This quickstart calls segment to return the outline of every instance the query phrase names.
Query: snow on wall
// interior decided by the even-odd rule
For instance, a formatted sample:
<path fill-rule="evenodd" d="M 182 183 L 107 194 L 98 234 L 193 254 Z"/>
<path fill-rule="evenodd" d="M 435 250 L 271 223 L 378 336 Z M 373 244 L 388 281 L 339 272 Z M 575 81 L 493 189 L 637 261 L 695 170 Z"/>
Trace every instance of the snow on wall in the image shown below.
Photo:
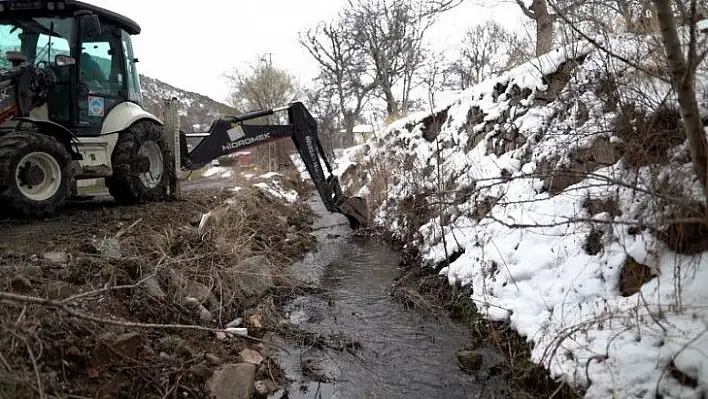
<path fill-rule="evenodd" d="M 491 319 L 506 320 L 533 344 L 532 360 L 545 365 L 552 375 L 587 390 L 587 398 L 655 398 L 657 390 L 666 398 L 696 398 L 708 391 L 708 265 L 704 254 L 679 255 L 648 229 L 630 228 L 640 222 L 649 224 L 665 216 L 650 205 L 656 200 L 642 189 L 678 183 L 684 197 L 700 197 L 683 139 L 666 151 L 665 164 L 658 165 L 620 157 L 629 137 L 618 134 L 619 114 L 605 88 L 607 76 L 615 77 L 624 100 L 652 111 L 669 90 L 665 83 L 647 78 L 584 42 L 537 58 L 501 76 L 485 81 L 463 93 L 459 98 L 428 113 L 420 113 L 394 123 L 364 145 L 351 149 L 338 162 L 338 173 L 349 192 L 367 197 L 381 187 L 374 170 L 390 161 L 384 199 L 374 211 L 374 222 L 418 248 L 429 264 L 441 264 L 452 251 L 460 255 L 440 272 L 451 281 L 472 286 L 479 311 Z M 605 44 L 622 56 L 638 55 L 647 69 L 660 57 L 652 57 L 646 38 L 619 36 Z M 583 62 L 568 75 L 561 94 L 550 102 L 542 101 L 543 92 L 554 85 L 543 76 L 567 74 L 565 61 L 578 58 Z M 633 266 L 654 276 L 635 293 L 620 294 L 623 271 Z M 698 383 L 696 388 L 679 383 L 665 370 L 670 363 Z M 410 204 L 427 198 L 441 206 L 428 205 L 428 212 L 411 211 Z M 564 168 L 590 168 L 581 177 L 569 177 L 556 173 Z M 706 88 L 708 82 L 699 82 L 698 89 Z"/>

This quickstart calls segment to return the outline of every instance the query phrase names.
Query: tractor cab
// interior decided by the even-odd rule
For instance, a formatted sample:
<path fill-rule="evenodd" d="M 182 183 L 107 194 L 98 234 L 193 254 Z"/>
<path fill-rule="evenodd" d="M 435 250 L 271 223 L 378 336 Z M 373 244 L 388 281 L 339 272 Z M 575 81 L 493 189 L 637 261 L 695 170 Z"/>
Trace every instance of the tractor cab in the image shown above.
<path fill-rule="evenodd" d="M 106 116 L 112 108 L 122 103 L 129 102 L 142 106 L 140 82 L 130 36 L 141 32 L 137 23 L 126 17 L 90 4 L 71 0 L 58 1 L 10 0 L 0 2 L 0 69 L 10 67 L 24 61 L 48 72 L 51 82 L 46 103 L 32 110 L 32 116 L 58 123 L 80 137 L 99 136 Z"/>

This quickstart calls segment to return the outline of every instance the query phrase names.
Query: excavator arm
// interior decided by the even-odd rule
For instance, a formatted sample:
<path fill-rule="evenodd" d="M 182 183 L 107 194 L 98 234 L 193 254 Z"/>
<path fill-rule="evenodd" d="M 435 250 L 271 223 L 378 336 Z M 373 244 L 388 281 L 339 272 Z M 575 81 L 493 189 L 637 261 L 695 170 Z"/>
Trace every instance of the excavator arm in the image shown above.
<path fill-rule="evenodd" d="M 224 117 L 213 122 L 207 135 L 191 151 L 187 150 L 186 134 L 180 132 L 180 155 L 182 168 L 189 170 L 199 169 L 217 158 L 273 141 L 290 137 L 294 144 L 327 210 L 331 212 L 344 214 L 348 219 L 352 228 L 356 228 L 365 225 L 368 218 L 365 199 L 358 197 L 345 197 L 342 192 L 338 177 L 333 174 L 332 167 L 318 138 L 316 121 L 304 105 L 300 102 L 294 102 L 288 106 L 246 113 L 238 116 Z M 273 115 L 280 112 L 287 112 L 288 124 L 274 125 L 243 124 L 243 122 L 266 116 Z"/>

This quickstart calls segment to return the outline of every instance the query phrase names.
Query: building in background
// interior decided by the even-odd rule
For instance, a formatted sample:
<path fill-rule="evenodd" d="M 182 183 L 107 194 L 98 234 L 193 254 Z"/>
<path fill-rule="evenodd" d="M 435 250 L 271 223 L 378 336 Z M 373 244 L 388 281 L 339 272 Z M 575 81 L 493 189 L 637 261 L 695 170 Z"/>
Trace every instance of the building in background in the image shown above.
<path fill-rule="evenodd" d="M 375 129 L 372 125 L 366 124 L 361 124 L 357 125 L 353 128 L 353 140 L 349 141 L 346 136 L 347 136 L 346 130 L 342 129 L 337 132 L 336 136 L 333 141 L 333 148 L 338 149 L 347 148 L 346 142 L 353 142 L 354 145 L 362 144 L 363 143 L 374 135 Z"/>

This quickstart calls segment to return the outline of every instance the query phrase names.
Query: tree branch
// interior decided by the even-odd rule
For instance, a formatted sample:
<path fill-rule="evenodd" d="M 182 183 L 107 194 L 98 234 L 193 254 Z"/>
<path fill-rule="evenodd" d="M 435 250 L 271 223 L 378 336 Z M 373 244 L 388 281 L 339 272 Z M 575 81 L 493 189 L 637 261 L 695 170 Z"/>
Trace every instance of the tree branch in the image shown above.
<path fill-rule="evenodd" d="M 228 329 L 218 329 L 195 325 L 169 324 L 141 323 L 122 320 L 110 319 L 83 312 L 70 307 L 64 300 L 54 300 L 31 296 L 17 294 L 6 292 L 0 292 L 0 300 L 5 300 L 18 303 L 38 305 L 60 310 L 70 315 L 81 319 L 95 322 L 101 324 L 119 326 L 129 328 L 158 329 L 165 330 L 190 330 L 215 333 L 230 333 Z M 286 349 L 280 346 L 249 335 L 237 335 L 247 339 L 269 345 L 288 352 Z"/>
<path fill-rule="evenodd" d="M 524 3 L 523 0 L 515 0 L 516 4 L 520 7 L 523 13 L 529 18 L 533 20 L 536 20 L 536 14 L 529 9 Z"/>

